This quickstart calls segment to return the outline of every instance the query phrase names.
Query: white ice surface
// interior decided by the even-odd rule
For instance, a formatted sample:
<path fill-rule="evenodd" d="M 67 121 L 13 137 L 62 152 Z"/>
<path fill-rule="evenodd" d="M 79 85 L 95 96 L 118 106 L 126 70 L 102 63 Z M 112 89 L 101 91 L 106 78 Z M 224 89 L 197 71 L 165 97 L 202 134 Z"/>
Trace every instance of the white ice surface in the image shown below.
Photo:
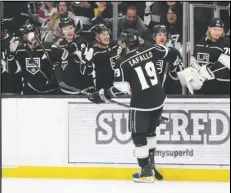
<path fill-rule="evenodd" d="M 2 193 L 230 193 L 229 183 L 203 183 L 181 182 L 162 182 L 158 181 L 153 184 L 138 184 L 131 181 L 113 181 L 105 180 L 107 181 L 95 180 L 52 180 L 30 179 L 2 179 Z"/>

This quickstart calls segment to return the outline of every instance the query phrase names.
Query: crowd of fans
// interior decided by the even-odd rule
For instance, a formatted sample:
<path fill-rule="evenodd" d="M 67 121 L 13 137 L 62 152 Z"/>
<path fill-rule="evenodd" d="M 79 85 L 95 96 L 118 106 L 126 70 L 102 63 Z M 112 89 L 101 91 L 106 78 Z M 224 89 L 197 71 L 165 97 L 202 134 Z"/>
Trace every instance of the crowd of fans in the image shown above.
<path fill-rule="evenodd" d="M 75 24 L 77 27 L 77 32 L 85 37 L 90 43 L 95 39 L 90 32 L 90 30 L 95 24 L 102 23 L 106 25 L 112 32 L 113 28 L 113 2 L 100 2 L 84 1 L 78 2 L 72 1 L 74 2 L 4 2 L 4 18 L 14 18 L 8 28 L 8 30 L 16 34 L 14 35 L 19 36 L 19 28 L 26 23 L 30 23 L 36 26 L 40 34 L 41 40 L 44 43 L 54 44 L 62 35 L 62 32 L 59 26 L 59 18 L 65 15 L 74 20 Z M 183 3 L 171 1 L 169 2 L 159 2 L 142 1 L 138 2 L 119 2 L 118 7 L 118 37 L 122 31 L 127 28 L 132 28 L 137 30 L 140 38 L 146 41 L 153 42 L 153 32 L 152 30 L 155 25 L 160 24 L 165 25 L 171 35 L 172 42 L 178 49 L 182 51 L 183 18 Z M 196 43 L 205 35 L 210 21 L 213 17 L 213 9 L 196 8 L 195 13 L 195 24 L 194 39 Z M 230 19 L 229 11 L 221 11 L 221 18 L 225 24 L 225 34 L 229 37 Z M 229 2 L 219 2 L 219 5 L 224 6 L 229 6 Z"/>

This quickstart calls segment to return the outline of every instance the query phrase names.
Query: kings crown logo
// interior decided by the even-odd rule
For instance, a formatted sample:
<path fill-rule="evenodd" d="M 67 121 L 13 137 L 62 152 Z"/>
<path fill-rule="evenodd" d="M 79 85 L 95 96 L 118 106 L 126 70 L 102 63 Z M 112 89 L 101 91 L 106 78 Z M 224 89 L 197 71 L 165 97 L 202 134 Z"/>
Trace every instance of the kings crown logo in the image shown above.
<path fill-rule="evenodd" d="M 26 70 L 33 75 L 37 74 L 39 71 L 41 67 L 40 60 L 40 58 L 36 58 L 30 59 L 32 58 L 26 58 Z"/>

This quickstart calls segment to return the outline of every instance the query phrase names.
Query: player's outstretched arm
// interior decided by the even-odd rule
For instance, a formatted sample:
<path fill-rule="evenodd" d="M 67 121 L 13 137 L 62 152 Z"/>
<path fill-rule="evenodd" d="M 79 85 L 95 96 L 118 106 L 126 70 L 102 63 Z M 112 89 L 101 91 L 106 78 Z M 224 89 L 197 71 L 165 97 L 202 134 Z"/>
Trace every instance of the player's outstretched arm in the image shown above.
<path fill-rule="evenodd" d="M 106 90 L 105 89 L 101 89 L 98 91 L 92 94 L 89 98 L 89 100 L 96 104 L 99 104 L 104 103 L 112 98 L 117 97 L 122 95 L 127 94 L 130 92 L 130 87 L 129 83 L 125 82 L 116 82 L 113 84 L 115 85 L 110 88 Z"/>
<path fill-rule="evenodd" d="M 120 96 L 126 94 L 131 96 L 130 85 L 126 79 L 126 69 L 120 67 L 120 62 L 119 58 L 116 62 L 114 73 L 114 82 L 112 87 L 106 90 L 102 89 L 101 90 L 94 93 L 93 92 L 92 96 L 88 99 L 94 103 L 98 104 L 103 103 L 112 98 Z"/>
<path fill-rule="evenodd" d="M 178 50 L 174 51 L 176 52 L 176 59 L 169 64 L 169 68 L 168 73 L 169 71 L 169 76 L 170 76 L 172 80 L 179 80 L 177 74 L 177 73 L 182 71 L 183 69 L 183 61 L 181 55 L 181 54 Z"/>

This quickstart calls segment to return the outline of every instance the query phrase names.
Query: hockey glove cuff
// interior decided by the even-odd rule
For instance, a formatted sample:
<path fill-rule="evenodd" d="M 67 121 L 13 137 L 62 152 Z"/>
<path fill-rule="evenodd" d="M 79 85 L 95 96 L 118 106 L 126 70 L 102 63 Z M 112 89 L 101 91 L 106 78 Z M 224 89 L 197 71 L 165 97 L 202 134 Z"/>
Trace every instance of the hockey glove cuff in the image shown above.
<path fill-rule="evenodd" d="M 94 52 L 93 48 L 86 48 L 83 54 L 83 58 L 87 61 L 90 62 L 92 60 L 93 56 L 93 52 Z"/>
<path fill-rule="evenodd" d="M 180 53 L 177 49 L 173 47 L 169 47 L 168 50 L 167 60 L 171 63 L 175 65 L 178 65 L 176 64 L 180 61 L 181 57 Z"/>
<path fill-rule="evenodd" d="M 100 90 L 92 94 L 88 99 L 92 102 L 96 104 L 99 104 L 104 103 L 109 99 L 111 98 L 109 97 L 104 89 L 100 89 Z"/>
<path fill-rule="evenodd" d="M 78 48 L 76 44 L 77 43 L 71 42 L 73 43 L 69 43 L 66 48 L 66 50 L 69 52 L 67 53 L 73 54 L 76 50 L 77 52 Z"/>
<path fill-rule="evenodd" d="M 197 70 L 191 67 L 188 67 L 182 71 L 177 73 L 179 79 L 182 86 L 186 86 L 189 90 L 191 94 L 194 94 L 194 90 L 200 90 L 203 85 L 204 80 L 202 76 L 199 74 Z"/>
<path fill-rule="evenodd" d="M 63 60 L 66 60 L 68 56 L 69 55 L 67 50 L 63 48 L 51 47 L 52 53 L 52 57 L 53 57 L 55 62 L 59 62 Z"/>
<path fill-rule="evenodd" d="M 200 75 L 205 79 L 203 80 L 210 80 L 215 79 L 215 77 L 213 73 L 209 68 L 209 66 L 205 65 L 201 67 L 200 67 L 198 71 Z"/>

